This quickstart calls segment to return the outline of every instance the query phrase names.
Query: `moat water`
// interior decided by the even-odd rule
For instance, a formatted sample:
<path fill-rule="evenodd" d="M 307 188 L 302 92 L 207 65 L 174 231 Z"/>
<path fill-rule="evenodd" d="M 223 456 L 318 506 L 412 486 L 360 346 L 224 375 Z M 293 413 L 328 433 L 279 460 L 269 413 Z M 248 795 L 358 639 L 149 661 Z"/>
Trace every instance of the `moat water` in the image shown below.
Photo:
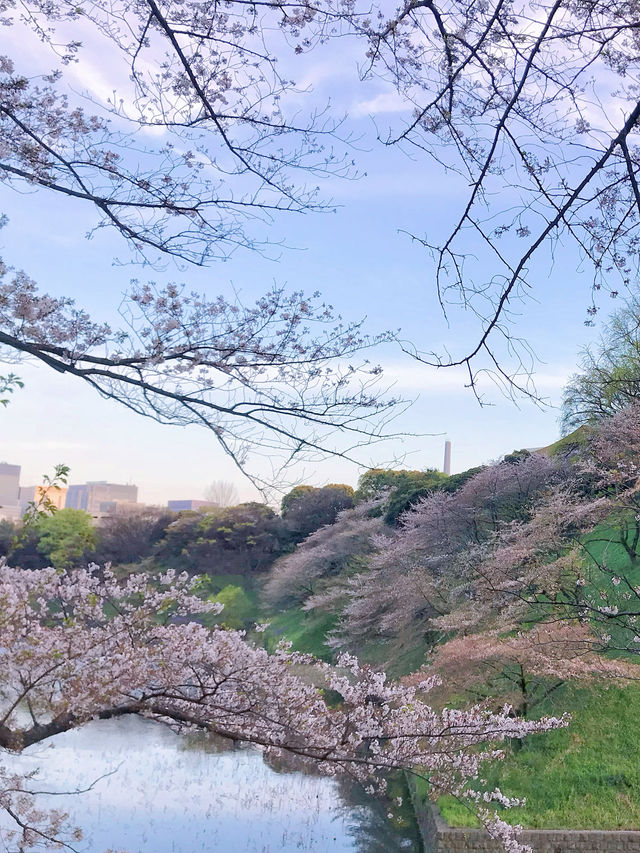
<path fill-rule="evenodd" d="M 117 720 L 97 721 L 33 747 L 14 760 L 22 771 L 38 768 L 38 778 L 31 783 L 34 789 L 50 792 L 38 798 L 43 807 L 61 809 L 69 813 L 68 826 L 82 828 L 83 840 L 70 843 L 81 853 L 99 853 L 106 851 L 133 853 L 343 853 L 354 851 L 361 853 L 418 853 L 420 848 L 406 802 L 400 805 L 397 796 L 384 801 L 366 795 L 360 787 L 339 780 L 267 765 L 260 751 L 249 748 L 234 748 L 205 737 L 178 736 L 163 725 L 131 716 Z"/>

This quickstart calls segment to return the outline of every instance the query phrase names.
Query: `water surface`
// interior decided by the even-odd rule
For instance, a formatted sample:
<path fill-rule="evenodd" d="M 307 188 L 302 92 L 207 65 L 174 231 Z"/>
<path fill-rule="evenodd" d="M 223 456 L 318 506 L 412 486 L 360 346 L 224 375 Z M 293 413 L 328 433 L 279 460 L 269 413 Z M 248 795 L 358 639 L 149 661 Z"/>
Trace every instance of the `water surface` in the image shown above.
<path fill-rule="evenodd" d="M 368 798 L 359 787 L 321 776 L 278 770 L 266 764 L 259 750 L 229 747 L 211 739 L 180 737 L 161 724 L 132 717 L 96 722 L 33 747 L 15 760 L 22 770 L 40 768 L 35 788 L 59 793 L 91 787 L 89 791 L 71 795 L 64 793 L 42 797 L 41 804 L 69 811 L 69 823 L 83 829 L 83 840 L 72 845 L 83 853 L 99 853 L 107 850 L 131 853 L 300 853 L 388 853 L 419 850 L 412 840 L 413 829 L 399 828 L 400 807 Z"/>

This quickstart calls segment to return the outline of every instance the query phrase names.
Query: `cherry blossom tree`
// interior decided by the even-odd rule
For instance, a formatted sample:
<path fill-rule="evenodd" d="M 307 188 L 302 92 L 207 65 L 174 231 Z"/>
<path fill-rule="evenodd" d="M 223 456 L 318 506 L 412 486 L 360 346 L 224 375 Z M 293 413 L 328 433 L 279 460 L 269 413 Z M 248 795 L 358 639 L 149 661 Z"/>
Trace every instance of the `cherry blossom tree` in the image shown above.
<path fill-rule="evenodd" d="M 636 656 L 639 642 L 640 592 L 637 582 L 640 501 L 637 463 L 639 450 L 640 418 L 638 407 L 633 406 L 604 421 L 583 438 L 583 446 L 572 452 L 573 458 L 564 481 L 551 486 L 534 501 L 528 517 L 507 523 L 484 541 L 462 552 L 447 574 L 428 576 L 446 607 L 430 618 L 430 625 L 445 632 L 474 633 L 490 630 L 506 631 L 542 620 L 590 627 L 592 651 L 622 652 Z M 522 636 L 535 638 L 531 631 Z"/>
<path fill-rule="evenodd" d="M 360 353 L 390 338 L 387 334 L 371 337 L 364 333 L 359 322 L 343 324 L 332 308 L 313 297 L 276 288 L 250 305 L 186 292 L 174 284 L 158 290 L 150 284 L 135 284 L 121 306 L 124 326 L 116 330 L 94 321 L 71 300 L 42 294 L 28 277 L 0 265 L 0 354 L 5 359 L 28 357 L 87 383 L 93 390 L 135 412 L 166 424 L 197 424 L 207 429 L 243 472 L 251 474 L 252 455 L 269 453 L 275 481 L 279 472 L 301 457 L 314 458 L 327 451 L 349 458 L 356 447 L 373 442 L 387 431 L 386 423 L 399 401 L 381 394 L 378 385 L 380 370 Z M 254 475 L 257 486 L 267 485 Z"/>
<path fill-rule="evenodd" d="M 308 536 L 292 553 L 282 557 L 274 564 L 264 590 L 266 601 L 276 607 L 300 604 L 333 586 L 337 578 L 348 570 L 356 571 L 367 566 L 367 558 L 376 549 L 376 538 L 382 531 L 384 526 L 379 514 L 381 510 L 381 500 L 362 502 L 354 508 L 341 511 L 333 524 L 326 525 Z"/>
<path fill-rule="evenodd" d="M 369 40 L 367 74 L 379 74 L 394 84 L 401 97 L 414 108 L 408 120 L 395 123 L 382 138 L 387 145 L 398 144 L 459 179 L 460 200 L 452 219 L 426 232 L 418 225 L 411 229 L 414 238 L 433 255 L 439 300 L 449 313 L 460 309 L 478 319 L 476 333 L 461 340 L 455 353 L 415 353 L 430 364 L 465 366 L 472 386 L 484 369 L 511 388 L 526 390 L 533 357 L 526 343 L 513 334 L 514 311 L 536 287 L 535 273 L 559 252 L 593 272 L 593 288 L 615 294 L 633 285 L 637 273 L 640 194 L 638 187 L 638 72 L 640 57 L 637 29 L 638 5 L 604 0 L 540 0 L 511 3 L 495 0 L 479 5 L 471 0 L 406 1 L 361 25 Z M 588 312 L 598 309 L 594 298 Z"/>
<path fill-rule="evenodd" d="M 362 77 L 378 79 L 395 88 L 402 109 L 381 142 L 402 147 L 458 180 L 459 206 L 452 220 L 426 234 L 419 222 L 411 229 L 414 240 L 433 254 L 439 301 L 452 312 L 457 306 L 478 318 L 477 334 L 461 339 L 459 351 L 450 355 L 429 353 L 422 342 L 405 347 L 416 357 L 435 365 L 466 365 L 472 387 L 483 370 L 491 371 L 509 387 L 527 391 L 532 355 L 526 344 L 512 335 L 513 309 L 535 284 L 531 274 L 547 251 L 561 250 L 594 270 L 593 287 L 615 293 L 631 284 L 636 266 L 640 196 L 636 137 L 640 106 L 637 95 L 639 55 L 636 4 L 601 0 L 490 0 L 479 7 L 475 0 L 405 0 L 396 6 L 331 0 L 213 4 L 212 0 L 110 2 L 5 0 L 2 25 L 31 30 L 50 50 L 50 71 L 37 76 L 18 55 L 4 57 L 0 69 L 0 172 L 16 188 L 34 187 L 83 202 L 97 212 L 95 226 L 115 229 L 139 258 L 176 257 L 197 265 L 227 255 L 238 247 L 259 248 L 271 218 L 322 208 L 317 178 L 351 171 L 351 155 L 340 136 L 340 119 L 311 96 L 301 97 L 289 75 L 292 56 L 303 66 L 326 41 L 350 38 Z M 89 52 L 104 56 L 114 96 L 88 110 L 67 85 L 68 67 Z"/>
<path fill-rule="evenodd" d="M 436 642 L 442 630 L 438 623 L 439 618 L 458 608 L 460 598 L 466 602 L 468 580 L 480 552 L 484 556 L 487 544 L 510 520 L 527 518 L 535 503 L 550 485 L 565 476 L 566 463 L 537 454 L 526 455 L 486 467 L 452 493 L 437 490 L 418 502 L 401 517 L 399 531 L 380 530 L 373 553 L 367 562 L 367 570 L 349 579 L 336 639 L 340 638 L 347 646 L 361 642 L 364 637 L 378 636 L 387 641 L 397 640 L 420 646 L 428 635 L 428 643 Z M 308 606 L 321 606 L 323 599 L 311 599 Z"/>
<path fill-rule="evenodd" d="M 320 176 L 350 173 L 350 158 L 344 161 L 345 144 L 336 150 L 338 121 L 315 106 L 287 115 L 282 103 L 296 87 L 278 67 L 277 56 L 298 35 L 315 18 L 311 9 L 239 5 L 221 10 L 209 2 L 159 4 L 155 2 L 20 4 L 5 2 L 1 24 L 27 37 L 30 30 L 48 50 L 49 73 L 38 74 L 17 55 L 0 57 L 0 178 L 18 191 L 35 188 L 82 203 L 97 216 L 93 227 L 114 229 L 125 241 L 129 259 L 157 265 L 160 258 L 199 265 L 227 257 L 239 247 L 259 250 L 270 241 L 267 228 L 275 216 L 325 208 L 315 185 Z M 113 330 L 92 318 L 66 298 L 43 295 L 25 273 L 2 266 L 0 289 L 0 355 L 3 361 L 28 357 L 85 382 L 103 396 L 162 423 L 204 425 L 245 473 L 253 452 L 267 454 L 273 466 L 270 482 L 293 460 L 334 451 L 350 458 L 353 447 L 379 438 L 394 403 L 374 387 L 379 371 L 361 352 L 393 336 L 367 336 L 359 323 L 346 323 L 316 297 L 275 287 L 250 306 L 237 299 L 186 293 L 179 285 L 133 284 L 121 307 L 123 328 Z M 89 55 L 101 56 L 101 68 L 117 94 L 108 102 L 89 103 L 69 86 L 69 67 Z M 16 387 L 10 375 L 3 386 Z"/>
<path fill-rule="evenodd" d="M 215 604 L 207 604 L 195 595 L 198 582 L 170 573 L 153 578 L 138 573 L 119 583 L 109 569 L 20 571 L 1 566 L 0 571 L 0 665 L 2 669 L 0 749 L 14 752 L 92 720 L 135 714 L 162 721 L 180 731 L 194 727 L 261 746 L 268 751 L 293 753 L 329 774 L 347 772 L 362 782 L 383 784 L 384 774 L 396 768 L 418 769 L 428 775 L 434 793 L 445 790 L 465 797 L 465 781 L 476 776 L 483 762 L 498 755 L 501 741 L 564 725 L 564 719 L 548 719 L 535 723 L 513 718 L 508 712 L 433 710 L 425 700 L 435 680 L 428 678 L 415 687 L 387 682 L 384 674 L 359 665 L 355 659 L 343 655 L 336 668 L 281 648 L 272 655 L 248 643 L 241 632 L 206 627 L 197 621 L 197 614 L 221 609 Z M 57 813 L 47 816 L 39 811 L 30 780 L 18 780 L 7 771 L 1 775 L 0 806 L 12 817 L 23 848 L 43 842 L 53 845 L 65 817 Z M 505 826 L 485 810 L 482 817 L 494 835 L 505 834 Z M 316 683 L 339 693 L 340 704 L 327 705 Z M 295 673 L 299 664 L 306 664 L 304 679 Z M 502 796 L 498 792 L 484 796 L 483 803 Z M 480 743 L 492 746 L 484 752 L 476 748 Z M 511 850 L 521 849 L 510 835 Z"/>
<path fill-rule="evenodd" d="M 317 192 L 317 178 L 351 171 L 351 158 L 344 160 L 345 144 L 338 153 L 332 146 L 338 121 L 312 107 L 305 118 L 285 115 L 281 102 L 295 87 L 277 67 L 284 35 L 295 36 L 314 16 L 300 8 L 236 5 L 220 10 L 212 2 L 174 3 L 139 2 L 20 4 L 10 1 L 4 4 L 2 25 L 30 30 L 50 49 L 50 73 L 36 76 L 20 56 L 4 56 L 0 64 L 0 135 L 2 155 L 0 169 L 5 181 L 17 187 L 34 186 L 92 205 L 98 217 L 94 228 L 114 228 L 139 258 L 154 260 L 158 254 L 200 265 L 229 255 L 239 247 L 258 249 L 267 242 L 259 235 L 278 212 L 298 213 L 326 207 Z M 85 104 L 65 85 L 69 63 L 82 62 L 85 53 L 102 51 L 102 69 L 117 94 L 106 103 Z"/>
<path fill-rule="evenodd" d="M 569 680 L 587 682 L 611 680 L 637 680 L 640 674 L 637 666 L 627 661 L 609 658 L 596 651 L 597 639 L 586 624 L 553 621 L 508 632 L 506 625 L 474 634 L 461 634 L 436 647 L 428 666 L 403 680 L 407 683 L 415 683 L 426 671 L 439 673 L 442 678 L 441 686 L 434 691 L 431 698 L 447 705 L 453 695 L 465 695 L 474 703 L 480 702 L 487 707 L 503 707 L 506 702 L 511 705 L 515 714 L 526 718 L 536 707 Z"/>

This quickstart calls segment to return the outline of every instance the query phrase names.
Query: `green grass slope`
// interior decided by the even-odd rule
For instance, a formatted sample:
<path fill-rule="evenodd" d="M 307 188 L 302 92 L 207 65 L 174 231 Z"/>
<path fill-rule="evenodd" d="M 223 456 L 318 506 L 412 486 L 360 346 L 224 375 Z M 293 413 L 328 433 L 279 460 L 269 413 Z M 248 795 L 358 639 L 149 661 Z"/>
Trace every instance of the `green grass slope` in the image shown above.
<path fill-rule="evenodd" d="M 265 646 L 270 651 L 274 650 L 279 641 L 283 639 L 292 643 L 293 650 L 314 655 L 319 658 L 328 661 L 332 660 L 332 650 L 326 646 L 325 642 L 327 635 L 335 625 L 336 619 L 334 615 L 318 611 L 304 611 L 298 608 L 291 608 L 274 615 L 268 615 L 265 619 L 270 623 L 264 635 Z"/>
<path fill-rule="evenodd" d="M 513 824 L 520 824 L 527 828 L 618 829 L 636 829 L 640 827 L 640 738 L 639 733 L 640 685 L 581 688 L 565 686 L 542 710 L 548 715 L 567 709 L 573 716 L 568 728 L 526 738 L 521 747 L 509 747 L 504 761 L 494 763 L 484 774 L 490 789 L 497 785 L 506 795 L 527 798 L 524 806 L 503 811 L 502 817 Z M 453 826 L 477 826 L 466 808 L 452 798 L 444 797 L 438 802 L 444 817 Z"/>

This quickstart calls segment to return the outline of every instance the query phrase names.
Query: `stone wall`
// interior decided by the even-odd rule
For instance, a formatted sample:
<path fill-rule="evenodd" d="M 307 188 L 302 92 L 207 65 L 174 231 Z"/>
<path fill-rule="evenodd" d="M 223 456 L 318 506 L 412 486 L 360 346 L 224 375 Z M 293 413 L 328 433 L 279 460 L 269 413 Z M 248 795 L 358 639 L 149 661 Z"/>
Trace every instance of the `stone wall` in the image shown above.
<path fill-rule="evenodd" d="M 530 845 L 535 853 L 640 853 L 640 831 L 589 831 L 567 830 L 523 830 L 520 841 Z M 414 798 L 415 811 L 425 847 L 425 853 L 503 853 L 502 849 L 484 830 L 452 828 L 444 821 L 435 805 L 431 804 L 421 804 Z"/>

